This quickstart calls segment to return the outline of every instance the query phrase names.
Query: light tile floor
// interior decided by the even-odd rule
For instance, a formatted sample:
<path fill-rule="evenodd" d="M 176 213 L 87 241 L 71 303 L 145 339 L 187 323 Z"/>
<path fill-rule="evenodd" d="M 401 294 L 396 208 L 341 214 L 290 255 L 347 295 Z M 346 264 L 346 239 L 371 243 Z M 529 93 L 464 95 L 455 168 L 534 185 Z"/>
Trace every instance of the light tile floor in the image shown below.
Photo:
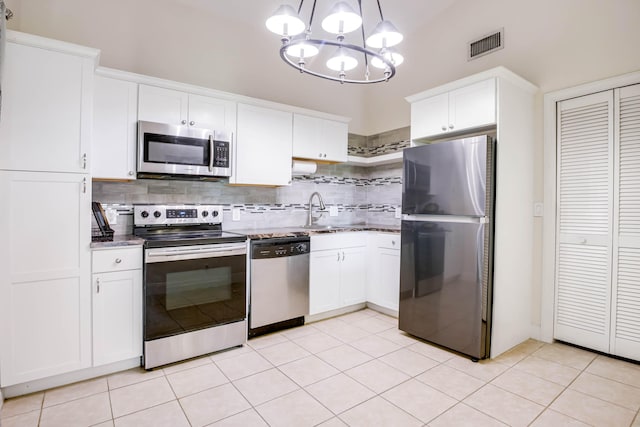
<path fill-rule="evenodd" d="M 366 309 L 357 312 L 250 340 L 248 345 L 147 372 L 141 369 L 135 369 L 6 401 L 0 414 L 1 427 L 60 426 L 168 426 L 354 426 L 572 426 L 640 426 L 640 366 L 557 343 L 547 345 L 530 339 L 496 359 L 477 363 L 412 338 L 398 330 L 396 319 Z"/>

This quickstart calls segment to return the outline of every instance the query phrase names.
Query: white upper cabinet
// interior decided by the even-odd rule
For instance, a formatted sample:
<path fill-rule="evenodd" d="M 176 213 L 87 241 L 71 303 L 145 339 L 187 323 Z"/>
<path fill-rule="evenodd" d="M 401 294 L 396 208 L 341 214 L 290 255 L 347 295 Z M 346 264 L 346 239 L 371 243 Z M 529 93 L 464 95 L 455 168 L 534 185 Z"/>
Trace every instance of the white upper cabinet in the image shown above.
<path fill-rule="evenodd" d="M 25 34 L 26 44 L 11 41 L 13 32 L 9 32 L 9 41 L 6 47 L 2 87 L 2 120 L 0 124 L 0 169 L 13 170 L 84 173 L 89 171 L 91 111 L 93 87 L 93 72 L 97 51 L 74 46 L 71 54 L 48 48 L 49 41 L 42 47 L 36 47 L 29 44 L 43 39 Z"/>
<path fill-rule="evenodd" d="M 448 133 L 455 133 L 496 124 L 496 87 L 495 78 L 492 78 L 413 102 L 411 108 L 411 140 L 430 137 L 438 137 Z"/>
<path fill-rule="evenodd" d="M 141 84 L 139 90 L 138 116 L 139 120 L 163 123 L 174 125 L 186 125 L 194 127 L 215 130 L 225 130 L 229 132 L 235 131 L 236 123 L 236 102 L 227 100 L 192 94 L 180 91 Z"/>
<path fill-rule="evenodd" d="M 93 178 L 131 180 L 136 178 L 136 157 L 137 113 L 138 86 L 136 83 L 100 76 L 94 76 L 94 115 L 93 122 L 91 174 Z"/>
<path fill-rule="evenodd" d="M 292 113 L 252 105 L 238 104 L 237 117 L 237 138 L 234 149 L 232 175 L 229 180 L 229 184 L 278 186 L 291 184 L 292 134 Z"/>
<path fill-rule="evenodd" d="M 138 116 L 139 120 L 177 125 L 186 125 L 188 122 L 188 94 L 184 92 L 152 86 L 142 85 L 142 83 L 139 87 Z"/>
<path fill-rule="evenodd" d="M 195 127 L 216 130 L 225 130 L 229 132 L 235 132 L 236 128 L 236 102 L 204 96 L 189 94 L 189 125 Z"/>
<path fill-rule="evenodd" d="M 343 162 L 347 161 L 348 144 L 348 124 L 344 122 L 330 120 L 298 114 L 293 114 L 293 157 L 331 162 Z"/>

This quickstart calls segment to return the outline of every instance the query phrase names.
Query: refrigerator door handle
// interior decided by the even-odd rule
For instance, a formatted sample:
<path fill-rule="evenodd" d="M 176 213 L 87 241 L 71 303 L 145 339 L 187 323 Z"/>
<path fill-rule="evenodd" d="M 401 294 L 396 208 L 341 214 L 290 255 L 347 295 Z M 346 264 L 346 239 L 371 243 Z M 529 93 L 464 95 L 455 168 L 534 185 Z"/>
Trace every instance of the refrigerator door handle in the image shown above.
<path fill-rule="evenodd" d="M 415 215 L 405 214 L 401 216 L 403 221 L 428 222 L 440 222 L 463 223 L 488 224 L 490 221 L 490 217 L 486 216 L 478 217 L 465 216 L 443 215 Z"/>

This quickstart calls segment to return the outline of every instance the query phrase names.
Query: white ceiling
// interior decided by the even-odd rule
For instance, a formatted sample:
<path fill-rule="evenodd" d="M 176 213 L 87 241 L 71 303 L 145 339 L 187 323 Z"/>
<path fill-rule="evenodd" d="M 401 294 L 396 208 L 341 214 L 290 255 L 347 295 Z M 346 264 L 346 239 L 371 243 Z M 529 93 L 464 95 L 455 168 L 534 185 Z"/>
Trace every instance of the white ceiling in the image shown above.
<path fill-rule="evenodd" d="M 222 18 L 249 25 L 264 25 L 265 20 L 282 4 L 288 4 L 297 9 L 300 3 L 298 0 L 190 0 L 175 0 L 177 4 L 200 9 L 207 13 L 211 13 L 214 25 L 216 20 Z M 402 33 L 407 34 L 433 20 L 458 0 L 400 0 L 390 1 L 379 0 L 385 19 L 392 21 Z M 365 29 L 368 33 L 379 20 L 379 14 L 376 0 L 362 0 L 362 5 L 365 24 Z M 318 28 L 321 19 L 327 11 L 338 0 L 317 0 L 313 29 Z M 304 0 L 301 17 L 304 21 L 308 20 L 313 0 Z M 345 0 L 356 9 L 357 5 L 357 0 Z"/>

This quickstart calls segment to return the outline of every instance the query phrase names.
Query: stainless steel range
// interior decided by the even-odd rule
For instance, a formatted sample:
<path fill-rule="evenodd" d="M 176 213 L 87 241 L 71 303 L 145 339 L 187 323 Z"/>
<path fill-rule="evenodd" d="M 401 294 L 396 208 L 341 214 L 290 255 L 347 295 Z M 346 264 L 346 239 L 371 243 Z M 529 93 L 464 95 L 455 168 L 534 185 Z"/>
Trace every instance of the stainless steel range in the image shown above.
<path fill-rule="evenodd" d="M 243 344 L 247 337 L 247 292 L 246 281 L 247 251 L 246 236 L 222 231 L 222 207 L 212 205 L 135 205 L 134 210 L 134 234 L 145 239 L 144 250 L 144 368 L 148 369 Z"/>

